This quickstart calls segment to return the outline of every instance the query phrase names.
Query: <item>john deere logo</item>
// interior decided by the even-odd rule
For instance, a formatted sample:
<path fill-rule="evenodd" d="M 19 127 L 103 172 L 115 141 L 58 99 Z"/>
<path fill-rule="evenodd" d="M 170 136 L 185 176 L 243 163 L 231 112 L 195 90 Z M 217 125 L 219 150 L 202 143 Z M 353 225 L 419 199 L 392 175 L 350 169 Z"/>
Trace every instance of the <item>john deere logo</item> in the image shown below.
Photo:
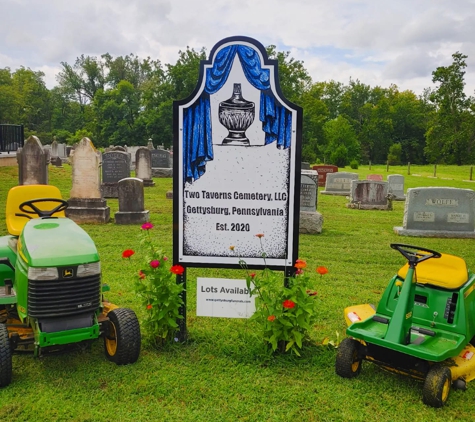
<path fill-rule="evenodd" d="M 63 269 L 63 278 L 69 278 L 73 277 L 73 270 L 71 269 Z"/>

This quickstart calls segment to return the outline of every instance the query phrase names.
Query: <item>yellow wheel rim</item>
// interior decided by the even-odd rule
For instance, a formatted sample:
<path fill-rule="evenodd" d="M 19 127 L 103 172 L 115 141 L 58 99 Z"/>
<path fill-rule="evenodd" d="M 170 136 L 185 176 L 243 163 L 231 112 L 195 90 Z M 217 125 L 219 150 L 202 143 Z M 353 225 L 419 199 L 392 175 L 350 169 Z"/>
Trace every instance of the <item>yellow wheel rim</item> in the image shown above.
<path fill-rule="evenodd" d="M 105 338 L 105 342 L 107 351 L 110 356 L 114 356 L 116 354 L 117 348 L 117 338 L 115 326 L 113 323 L 110 323 L 110 331 L 109 335 Z"/>
<path fill-rule="evenodd" d="M 444 404 L 447 399 L 449 394 L 450 388 L 450 380 L 448 379 L 446 379 L 443 385 L 441 399 Z"/>
<path fill-rule="evenodd" d="M 353 362 L 351 366 L 352 373 L 357 371 L 359 366 L 361 362 L 358 360 L 357 359 L 357 353 L 356 350 L 353 354 Z"/>

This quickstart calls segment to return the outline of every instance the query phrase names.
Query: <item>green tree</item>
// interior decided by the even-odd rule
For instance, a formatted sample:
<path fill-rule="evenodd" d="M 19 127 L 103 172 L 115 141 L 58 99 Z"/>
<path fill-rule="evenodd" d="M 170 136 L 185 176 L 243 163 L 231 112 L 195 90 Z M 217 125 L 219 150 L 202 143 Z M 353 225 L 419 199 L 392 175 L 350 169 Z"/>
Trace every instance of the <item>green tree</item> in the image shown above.
<path fill-rule="evenodd" d="M 302 160 L 312 163 L 316 163 L 318 159 L 323 161 L 326 145 L 326 141 L 323 130 L 323 126 L 328 118 L 328 109 L 322 98 L 324 91 L 324 84 L 318 83 L 312 85 L 310 89 L 304 92 L 301 97 L 301 105 L 303 109 L 303 124 Z"/>
<path fill-rule="evenodd" d="M 341 167 L 343 167 L 353 160 L 359 161 L 360 157 L 360 148 L 354 128 L 346 118 L 340 115 L 335 119 L 326 122 L 323 128 L 327 142 L 326 157 L 330 158 L 330 161 Z M 338 157 L 338 164 L 336 164 L 335 157 Z"/>
<path fill-rule="evenodd" d="M 434 163 L 443 162 L 450 164 L 461 164 L 473 162 L 475 156 L 474 133 L 474 116 L 470 109 L 473 99 L 467 97 L 464 91 L 465 83 L 464 79 L 467 56 L 457 52 L 452 55 L 453 61 L 451 65 L 446 67 L 438 67 L 432 74 L 432 81 L 440 85 L 431 92 L 430 99 L 436 108 L 431 117 L 426 135 L 426 146 L 425 151 L 430 162 Z"/>

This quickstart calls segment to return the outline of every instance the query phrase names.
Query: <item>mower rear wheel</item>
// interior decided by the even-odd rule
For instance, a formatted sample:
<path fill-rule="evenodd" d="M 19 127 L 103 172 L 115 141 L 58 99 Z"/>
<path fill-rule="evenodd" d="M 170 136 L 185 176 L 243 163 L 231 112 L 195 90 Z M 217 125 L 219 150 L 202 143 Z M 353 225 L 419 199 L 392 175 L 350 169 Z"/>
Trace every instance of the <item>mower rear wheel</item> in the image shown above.
<path fill-rule="evenodd" d="M 10 347 L 10 343 L 8 331 L 5 324 L 0 324 L 0 387 L 8 386 L 11 382 L 12 376 L 12 352 Z"/>
<path fill-rule="evenodd" d="M 362 359 L 359 355 L 360 342 L 350 338 L 345 338 L 339 345 L 337 354 L 335 367 L 336 373 L 340 376 L 344 378 L 352 378 L 358 376 L 361 370 L 362 363 Z"/>
<path fill-rule="evenodd" d="M 107 359 L 119 365 L 123 365 L 136 362 L 139 356 L 141 344 L 141 336 L 139 323 L 135 313 L 131 309 L 125 308 L 117 308 L 108 313 L 109 323 L 109 332 L 104 338 L 105 352 Z"/>
<path fill-rule="evenodd" d="M 428 405 L 437 408 L 442 407 L 446 402 L 449 396 L 451 385 L 451 373 L 450 369 L 444 366 L 434 365 L 429 371 L 426 377 L 423 388 L 423 402 Z"/>

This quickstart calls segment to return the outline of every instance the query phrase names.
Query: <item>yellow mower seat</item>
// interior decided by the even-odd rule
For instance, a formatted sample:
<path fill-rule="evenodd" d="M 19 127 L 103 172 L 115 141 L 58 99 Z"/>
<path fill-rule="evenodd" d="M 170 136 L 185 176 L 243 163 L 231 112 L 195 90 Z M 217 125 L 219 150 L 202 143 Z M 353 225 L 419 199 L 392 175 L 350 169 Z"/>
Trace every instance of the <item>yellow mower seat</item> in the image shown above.
<path fill-rule="evenodd" d="M 7 196 L 6 207 L 6 223 L 9 234 L 15 236 L 19 236 L 24 226 L 29 220 L 28 218 L 20 216 L 16 216 L 17 213 L 26 214 L 19 209 L 19 207 L 23 202 L 36 199 L 49 198 L 62 199 L 61 193 L 56 186 L 48 185 L 20 185 L 10 189 Z M 34 204 L 41 210 L 50 210 L 59 205 L 58 203 L 52 202 L 41 202 L 43 203 Z M 65 217 L 64 211 L 62 211 L 54 214 L 55 217 Z M 29 214 L 32 218 L 36 218 L 35 214 Z"/>
<path fill-rule="evenodd" d="M 447 254 L 442 254 L 441 258 L 431 258 L 416 265 L 416 279 L 418 284 L 428 284 L 447 289 L 457 289 L 459 288 L 468 281 L 468 270 L 465 261 L 459 257 Z M 406 263 L 398 272 L 398 276 L 405 279 L 409 267 Z"/>

